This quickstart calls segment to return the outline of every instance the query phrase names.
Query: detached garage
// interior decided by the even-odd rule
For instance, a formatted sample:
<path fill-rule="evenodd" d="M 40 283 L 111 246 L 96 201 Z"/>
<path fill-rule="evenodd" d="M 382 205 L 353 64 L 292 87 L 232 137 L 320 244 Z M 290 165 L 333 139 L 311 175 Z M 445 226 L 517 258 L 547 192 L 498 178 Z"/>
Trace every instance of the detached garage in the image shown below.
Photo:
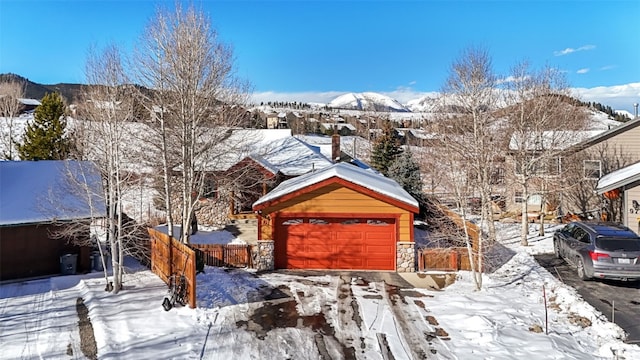
<path fill-rule="evenodd" d="M 413 259 L 413 217 L 418 211 L 418 202 L 393 180 L 368 170 L 344 163 L 339 163 L 327 168 L 285 181 L 254 203 L 253 209 L 258 215 L 258 240 L 273 240 L 274 268 L 301 269 L 394 270 L 398 268 L 398 252 L 405 248 Z"/>

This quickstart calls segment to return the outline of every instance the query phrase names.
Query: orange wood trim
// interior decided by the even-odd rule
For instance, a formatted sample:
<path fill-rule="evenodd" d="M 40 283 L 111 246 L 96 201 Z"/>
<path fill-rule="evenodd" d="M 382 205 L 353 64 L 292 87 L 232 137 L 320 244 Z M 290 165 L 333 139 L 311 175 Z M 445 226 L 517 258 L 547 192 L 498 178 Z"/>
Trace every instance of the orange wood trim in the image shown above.
<path fill-rule="evenodd" d="M 279 219 L 284 218 L 300 217 L 305 218 L 314 217 L 337 218 L 381 218 L 388 219 L 392 218 L 396 219 L 396 223 L 399 223 L 400 214 L 388 213 L 345 213 L 323 212 L 277 212 L 277 216 Z"/>
<path fill-rule="evenodd" d="M 262 223 L 263 219 L 261 215 L 259 214 L 257 214 L 257 221 L 258 225 L 257 230 L 258 235 L 257 240 L 263 240 L 262 235 Z"/>
<path fill-rule="evenodd" d="M 407 211 L 415 213 L 419 213 L 419 208 L 408 204 L 386 195 L 384 195 L 362 186 L 337 177 L 332 177 L 330 178 L 303 188 L 267 202 L 254 206 L 253 210 L 260 210 L 274 205 L 279 203 L 293 199 L 301 195 L 317 190 L 333 183 L 337 183 L 350 189 L 372 197 L 379 200 L 395 206 Z"/>
<path fill-rule="evenodd" d="M 410 240 L 411 242 L 415 242 L 414 228 L 414 213 L 410 213 L 409 225 L 410 233 Z"/>

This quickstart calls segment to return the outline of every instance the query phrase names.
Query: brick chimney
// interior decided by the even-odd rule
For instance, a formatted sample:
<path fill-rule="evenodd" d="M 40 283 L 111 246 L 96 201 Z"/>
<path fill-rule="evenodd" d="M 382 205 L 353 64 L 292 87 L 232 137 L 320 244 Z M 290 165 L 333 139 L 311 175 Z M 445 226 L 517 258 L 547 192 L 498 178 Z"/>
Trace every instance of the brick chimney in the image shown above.
<path fill-rule="evenodd" d="M 331 159 L 334 163 L 336 163 L 340 161 L 340 135 L 334 132 L 332 136 Z"/>

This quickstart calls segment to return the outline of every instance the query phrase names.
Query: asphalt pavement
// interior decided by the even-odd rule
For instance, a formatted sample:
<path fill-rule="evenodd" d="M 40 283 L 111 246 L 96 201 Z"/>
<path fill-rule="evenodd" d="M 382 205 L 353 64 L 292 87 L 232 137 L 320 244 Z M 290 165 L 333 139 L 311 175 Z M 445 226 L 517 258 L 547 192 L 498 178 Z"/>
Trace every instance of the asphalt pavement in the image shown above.
<path fill-rule="evenodd" d="M 553 253 L 536 255 L 535 257 L 539 264 L 566 284 L 575 288 L 580 295 L 590 304 L 605 315 L 609 321 L 613 321 L 626 331 L 628 335 L 626 342 L 640 345 L 640 282 L 628 282 L 605 280 L 593 280 L 583 281 L 578 278 L 576 270 L 561 259 L 557 259 Z"/>

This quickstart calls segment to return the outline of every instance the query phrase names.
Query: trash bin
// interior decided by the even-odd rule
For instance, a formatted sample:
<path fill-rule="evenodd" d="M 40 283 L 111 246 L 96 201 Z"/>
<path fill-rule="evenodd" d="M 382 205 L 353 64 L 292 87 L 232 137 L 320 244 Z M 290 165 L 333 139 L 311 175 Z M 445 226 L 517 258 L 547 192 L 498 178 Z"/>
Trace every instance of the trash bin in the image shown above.
<path fill-rule="evenodd" d="M 77 257 L 79 256 L 76 254 L 65 254 L 60 257 L 60 271 L 62 275 L 72 275 L 76 273 Z"/>
<path fill-rule="evenodd" d="M 101 256 L 99 251 L 95 251 L 91 253 L 92 263 L 92 269 L 95 271 L 102 271 L 103 269 Z"/>

